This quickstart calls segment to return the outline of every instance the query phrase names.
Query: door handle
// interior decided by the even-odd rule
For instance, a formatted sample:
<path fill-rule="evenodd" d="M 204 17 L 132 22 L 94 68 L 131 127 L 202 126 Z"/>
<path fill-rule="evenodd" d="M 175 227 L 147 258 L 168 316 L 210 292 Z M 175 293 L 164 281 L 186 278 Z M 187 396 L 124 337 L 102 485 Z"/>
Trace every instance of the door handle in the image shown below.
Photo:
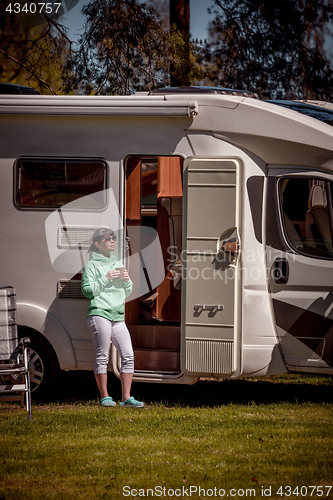
<path fill-rule="evenodd" d="M 238 241 L 234 240 L 230 240 L 228 241 L 224 241 L 221 247 L 221 248 L 224 252 L 234 254 L 238 254 L 240 247 Z"/>
<path fill-rule="evenodd" d="M 218 239 L 217 244 L 217 253 L 225 253 L 233 255 L 237 255 L 240 251 L 240 247 L 237 229 L 237 227 L 231 227 L 222 233 Z"/>
<path fill-rule="evenodd" d="M 273 264 L 272 275 L 273 278 L 276 283 L 281 284 L 285 284 L 288 282 L 289 276 L 289 266 L 288 262 L 286 258 L 276 258 Z"/>

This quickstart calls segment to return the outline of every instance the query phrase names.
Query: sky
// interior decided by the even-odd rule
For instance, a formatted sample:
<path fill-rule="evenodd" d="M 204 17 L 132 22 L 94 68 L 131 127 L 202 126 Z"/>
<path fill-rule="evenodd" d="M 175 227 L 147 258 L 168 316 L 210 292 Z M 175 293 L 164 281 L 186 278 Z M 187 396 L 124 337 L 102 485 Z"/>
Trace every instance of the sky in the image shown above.
<path fill-rule="evenodd" d="M 213 4 L 212 0 L 190 0 L 190 27 L 192 38 L 205 39 L 207 36 L 207 26 L 209 21 L 213 19 L 213 16 L 208 14 L 207 9 Z M 65 25 L 69 30 L 69 38 L 75 42 L 82 33 L 81 29 L 84 19 L 81 13 L 82 7 L 90 1 L 88 0 L 80 0 L 76 6 L 64 16 L 60 17 L 58 21 Z"/>

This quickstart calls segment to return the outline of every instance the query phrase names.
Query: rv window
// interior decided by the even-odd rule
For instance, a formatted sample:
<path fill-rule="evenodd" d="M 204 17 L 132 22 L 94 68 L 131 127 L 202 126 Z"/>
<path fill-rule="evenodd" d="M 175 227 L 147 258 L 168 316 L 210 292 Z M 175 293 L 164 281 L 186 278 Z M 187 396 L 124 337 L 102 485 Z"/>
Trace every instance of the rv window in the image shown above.
<path fill-rule="evenodd" d="M 157 204 L 157 171 L 158 169 L 157 160 L 151 159 L 145 160 L 143 159 L 141 163 L 142 186 L 141 195 L 141 205 L 144 206 L 148 205 L 149 206 L 153 205 L 156 206 Z"/>
<path fill-rule="evenodd" d="M 21 208 L 55 209 L 73 201 L 103 190 L 106 188 L 106 166 L 104 162 L 100 160 L 48 159 L 21 159 L 16 162 L 16 196 L 15 201 L 17 206 Z M 77 203 L 76 208 L 95 209 L 103 208 L 105 200 L 102 201 L 89 197 Z"/>
<path fill-rule="evenodd" d="M 312 179 L 308 178 L 295 178 L 283 178 L 280 184 L 280 193 L 282 205 L 283 219 L 284 227 L 287 238 L 292 246 L 301 253 L 314 257 L 321 258 L 333 258 L 332 229 L 332 183 L 325 180 Z"/>

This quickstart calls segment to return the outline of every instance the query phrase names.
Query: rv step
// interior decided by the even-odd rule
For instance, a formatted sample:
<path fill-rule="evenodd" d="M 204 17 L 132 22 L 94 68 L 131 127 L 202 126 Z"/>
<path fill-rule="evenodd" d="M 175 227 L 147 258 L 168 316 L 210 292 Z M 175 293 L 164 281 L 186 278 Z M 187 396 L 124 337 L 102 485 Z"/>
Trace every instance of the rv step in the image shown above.
<path fill-rule="evenodd" d="M 168 372 L 180 372 L 180 353 L 176 351 L 168 351 L 141 349 L 134 349 L 135 357 L 135 370 L 149 371 Z"/>
<path fill-rule="evenodd" d="M 134 349 L 136 348 L 145 349 L 167 350 L 176 351 L 180 351 L 180 326 L 156 325 L 127 325 L 130 332 Z"/>

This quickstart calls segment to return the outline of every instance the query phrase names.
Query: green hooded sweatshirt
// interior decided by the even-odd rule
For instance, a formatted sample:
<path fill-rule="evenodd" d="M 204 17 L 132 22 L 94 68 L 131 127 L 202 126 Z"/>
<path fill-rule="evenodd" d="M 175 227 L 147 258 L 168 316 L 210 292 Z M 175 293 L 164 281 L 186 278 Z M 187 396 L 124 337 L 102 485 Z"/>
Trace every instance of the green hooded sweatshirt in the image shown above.
<path fill-rule="evenodd" d="M 117 279 L 107 280 L 106 275 L 110 270 L 124 266 L 121 262 L 117 261 L 116 257 L 111 254 L 108 258 L 101 253 L 92 251 L 90 255 L 90 259 L 84 268 L 82 275 L 81 288 L 83 293 L 90 301 L 88 309 L 88 316 L 96 315 L 101 316 L 112 321 L 124 321 L 124 302 L 126 298 L 131 293 L 133 284 L 131 280 L 126 281 Z"/>

